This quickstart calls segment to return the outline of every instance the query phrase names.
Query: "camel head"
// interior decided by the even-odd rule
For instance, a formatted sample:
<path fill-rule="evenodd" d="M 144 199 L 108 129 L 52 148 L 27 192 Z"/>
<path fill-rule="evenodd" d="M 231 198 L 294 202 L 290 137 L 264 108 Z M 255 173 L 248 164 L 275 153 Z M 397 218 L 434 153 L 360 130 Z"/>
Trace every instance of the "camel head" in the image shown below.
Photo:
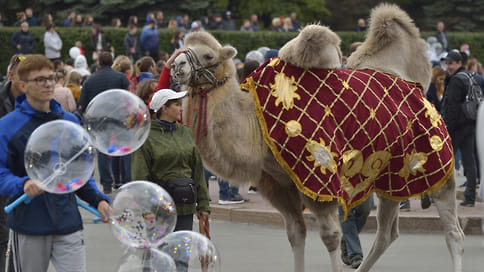
<path fill-rule="evenodd" d="M 310 68 L 319 69 L 336 69 L 341 67 L 341 60 L 342 56 L 340 48 L 341 41 L 337 34 L 332 31 L 327 27 L 318 25 L 306 25 L 297 36 L 288 42 L 280 49 L 279 54 L 280 59 L 293 65 L 298 67 L 310 69 Z"/>
<path fill-rule="evenodd" d="M 171 75 L 174 80 L 179 83 L 184 84 L 190 87 L 204 87 L 213 88 L 225 82 L 228 78 L 235 77 L 235 66 L 232 58 L 237 54 L 237 50 L 233 47 L 228 45 L 222 46 L 209 32 L 200 31 L 188 34 L 184 40 L 184 47 L 190 49 L 185 53 L 180 54 L 174 61 L 171 71 Z"/>

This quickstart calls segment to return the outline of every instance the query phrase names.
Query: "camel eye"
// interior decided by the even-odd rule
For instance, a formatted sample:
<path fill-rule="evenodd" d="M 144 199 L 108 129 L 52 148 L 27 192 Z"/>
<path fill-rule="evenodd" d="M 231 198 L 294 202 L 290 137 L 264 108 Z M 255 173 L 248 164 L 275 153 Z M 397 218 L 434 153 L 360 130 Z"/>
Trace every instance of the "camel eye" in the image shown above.
<path fill-rule="evenodd" d="M 204 55 L 204 58 L 207 60 L 212 60 L 214 57 L 211 55 Z"/>

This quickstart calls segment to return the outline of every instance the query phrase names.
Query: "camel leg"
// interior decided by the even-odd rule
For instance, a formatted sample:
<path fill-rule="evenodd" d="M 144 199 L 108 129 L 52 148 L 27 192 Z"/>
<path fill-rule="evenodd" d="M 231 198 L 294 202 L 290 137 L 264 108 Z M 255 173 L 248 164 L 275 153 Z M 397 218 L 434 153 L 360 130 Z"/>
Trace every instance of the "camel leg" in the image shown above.
<path fill-rule="evenodd" d="M 459 223 L 456 210 L 455 183 L 454 174 L 449 179 L 447 183 L 442 186 L 439 190 L 435 192 L 432 196 L 437 207 L 440 217 L 440 221 L 445 232 L 447 246 L 450 252 L 453 264 L 454 272 L 462 272 L 462 259 L 464 250 L 463 246 L 464 242 L 464 233 Z"/>
<path fill-rule="evenodd" d="M 257 187 L 263 197 L 267 199 L 281 214 L 283 218 L 289 242 L 293 251 L 294 261 L 294 272 L 304 272 L 304 253 L 306 234 L 306 228 L 302 212 L 302 202 L 297 189 L 292 182 L 282 184 L 277 182 L 276 180 L 265 172 L 263 172 Z"/>
<path fill-rule="evenodd" d="M 388 199 L 379 196 L 379 203 L 377 211 L 377 230 L 373 244 L 371 249 L 367 256 L 363 261 L 359 268 L 355 272 L 363 272 L 370 271 L 371 268 L 385 251 L 389 247 L 393 241 L 397 239 L 399 234 L 398 226 L 398 222 L 399 202 Z"/>
<path fill-rule="evenodd" d="M 341 241 L 341 228 L 338 213 L 338 204 L 336 200 L 329 202 L 316 202 L 304 196 L 303 201 L 306 207 L 314 214 L 318 221 L 319 225 L 320 236 L 329 253 L 333 272 L 343 272 L 343 265 L 341 259 L 341 251 L 340 247 Z"/>

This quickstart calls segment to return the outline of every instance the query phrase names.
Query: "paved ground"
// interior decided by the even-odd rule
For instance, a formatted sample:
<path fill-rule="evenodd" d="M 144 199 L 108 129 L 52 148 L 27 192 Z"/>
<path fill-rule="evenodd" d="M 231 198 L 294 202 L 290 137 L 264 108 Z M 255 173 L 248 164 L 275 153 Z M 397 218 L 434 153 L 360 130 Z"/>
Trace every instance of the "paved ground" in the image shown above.
<path fill-rule="evenodd" d="M 211 180 L 210 187 L 212 202 L 211 232 L 213 241 L 220 252 L 222 266 L 221 271 L 237 272 L 256 271 L 272 272 L 286 271 L 291 272 L 293 264 L 292 255 L 279 214 L 259 195 L 247 195 L 247 185 L 240 188 L 241 195 L 250 200 L 242 204 L 232 205 L 218 205 L 218 183 Z M 385 271 L 400 272 L 417 271 L 422 272 L 451 271 L 451 262 L 444 238 L 439 232 L 437 213 L 434 206 L 427 210 L 421 210 L 419 200 L 413 200 L 411 210 L 400 214 L 401 228 L 401 236 L 377 263 L 372 271 Z M 109 224 L 92 224 L 93 215 L 82 210 L 85 227 L 85 239 L 89 272 L 115 271 L 125 249 L 117 239 L 111 234 Z M 470 272 L 483 271 L 482 258 L 484 254 L 484 237 L 481 233 L 481 217 L 484 213 L 482 202 L 472 208 L 458 208 L 459 216 L 466 230 L 465 253 L 463 261 L 463 271 Z M 329 271 L 330 267 L 328 255 L 316 231 L 309 227 L 306 243 L 306 271 Z M 368 252 L 374 237 L 374 212 L 372 212 L 367 227 L 361 237 L 364 253 Z M 307 222 L 312 223 L 311 214 L 306 214 Z M 458 177 L 458 184 L 463 183 L 463 177 Z M 355 271 L 346 266 L 344 272 Z M 48 272 L 56 271 L 51 267 Z"/>
<path fill-rule="evenodd" d="M 254 224 L 231 222 L 220 220 L 212 220 L 211 225 L 212 238 L 220 253 L 223 272 L 279 272 L 284 271 L 291 272 L 293 264 L 291 251 L 284 230 L 280 227 Z M 417 271 L 422 272 L 451 271 L 451 261 L 442 235 L 428 234 L 402 234 L 375 266 L 372 271 L 379 272 L 402 272 Z M 120 259 L 124 250 L 121 245 L 110 232 L 109 225 L 103 224 L 94 225 L 88 220 L 91 216 L 86 213 L 85 236 L 89 272 L 101 272 L 116 271 L 116 266 Z M 306 241 L 306 272 L 330 271 L 329 257 L 316 231 L 310 229 Z M 470 272 L 483 272 L 482 259 L 484 255 L 483 236 L 468 235 L 465 242 L 465 253 L 463 261 L 463 271 Z M 374 235 L 373 233 L 363 233 L 361 237 L 364 253 L 368 252 Z M 355 271 L 349 267 L 345 267 L 344 272 Z M 56 271 L 51 268 L 49 271 Z"/>

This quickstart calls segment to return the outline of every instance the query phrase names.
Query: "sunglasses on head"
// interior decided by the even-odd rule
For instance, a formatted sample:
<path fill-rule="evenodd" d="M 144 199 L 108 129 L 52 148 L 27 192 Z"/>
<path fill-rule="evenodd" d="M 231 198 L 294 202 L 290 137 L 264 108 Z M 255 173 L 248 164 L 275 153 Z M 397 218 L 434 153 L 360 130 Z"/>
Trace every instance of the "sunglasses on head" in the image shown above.
<path fill-rule="evenodd" d="M 25 59 L 25 56 L 16 56 L 14 60 L 14 63 L 19 63 Z"/>

